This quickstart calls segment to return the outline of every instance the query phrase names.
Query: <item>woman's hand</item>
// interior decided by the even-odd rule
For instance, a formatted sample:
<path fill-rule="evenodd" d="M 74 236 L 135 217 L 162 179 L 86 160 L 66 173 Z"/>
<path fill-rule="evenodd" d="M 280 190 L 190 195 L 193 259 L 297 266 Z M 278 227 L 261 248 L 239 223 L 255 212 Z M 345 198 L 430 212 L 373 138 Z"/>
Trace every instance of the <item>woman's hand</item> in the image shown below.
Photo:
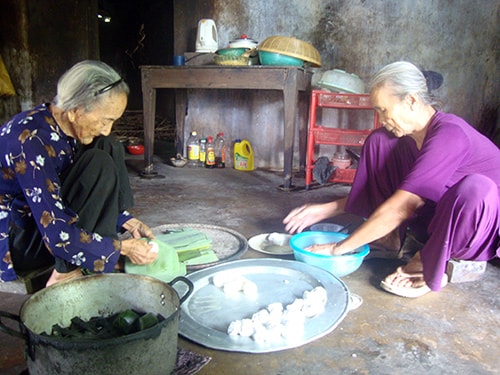
<path fill-rule="evenodd" d="M 314 244 L 304 249 L 313 253 L 325 255 L 334 255 L 333 252 L 336 246 L 336 243 L 330 243 L 326 244 Z"/>
<path fill-rule="evenodd" d="M 123 224 L 123 228 L 127 230 L 132 236 L 132 237 L 137 239 L 145 237 L 150 239 L 154 239 L 155 237 L 153 233 L 149 227 L 145 224 L 139 220 L 135 218 L 131 218 L 131 219 L 127 221 Z"/>
<path fill-rule="evenodd" d="M 120 253 L 130 259 L 132 263 L 137 264 L 149 264 L 153 262 L 157 259 L 158 253 L 158 249 L 154 244 L 147 241 L 143 239 L 136 239 L 134 238 L 132 239 L 123 240 L 121 244 L 121 249 Z"/>
<path fill-rule="evenodd" d="M 324 216 L 324 206 L 321 204 L 313 204 L 311 205 L 305 205 L 298 207 L 294 209 L 287 215 L 283 221 L 285 225 L 285 230 L 290 233 L 300 233 L 306 228 L 322 220 Z"/>
<path fill-rule="evenodd" d="M 290 233 L 300 233 L 306 228 L 314 224 L 333 216 L 343 213 L 345 205 L 347 201 L 347 196 L 338 200 L 332 202 L 320 204 L 307 204 L 294 209 L 287 215 L 283 221 L 286 231 Z"/>
<path fill-rule="evenodd" d="M 285 230 L 290 233 L 300 233 L 306 228 L 328 217 L 326 204 L 313 204 L 307 205 L 307 204 L 300 207 L 295 208 L 287 215 L 283 221 L 285 225 Z"/>
<path fill-rule="evenodd" d="M 348 249 L 343 249 L 341 245 L 342 245 L 343 241 L 341 241 L 336 243 L 318 244 L 314 244 L 304 249 L 313 253 L 327 255 L 342 255 L 347 253 L 351 251 Z"/>

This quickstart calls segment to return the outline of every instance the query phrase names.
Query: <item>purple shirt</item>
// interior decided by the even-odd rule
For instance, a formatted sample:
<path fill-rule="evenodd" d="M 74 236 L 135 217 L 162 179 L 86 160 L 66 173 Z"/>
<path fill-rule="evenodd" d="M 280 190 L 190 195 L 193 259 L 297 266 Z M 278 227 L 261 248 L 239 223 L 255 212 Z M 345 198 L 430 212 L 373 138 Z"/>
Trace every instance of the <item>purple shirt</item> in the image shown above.
<path fill-rule="evenodd" d="M 422 147 L 418 154 L 412 169 L 401 184 L 400 189 L 413 193 L 425 199 L 437 202 L 449 188 L 466 176 L 474 173 L 481 174 L 488 177 L 494 181 L 500 190 L 500 149 L 486 137 L 480 133 L 458 116 L 441 112 L 437 112 L 430 122 Z"/>
<path fill-rule="evenodd" d="M 447 262 L 451 258 L 470 260 L 488 260 L 499 254 L 500 239 L 499 235 L 500 209 L 500 150 L 493 142 L 457 116 L 437 111 L 430 122 L 420 150 L 416 148 L 416 142 L 410 137 L 398 138 L 385 129 L 377 129 L 370 135 L 365 143 L 354 182 L 345 208 L 346 212 L 367 217 L 398 189 L 410 192 L 424 199 L 427 204 L 405 223 L 425 244 L 420 253 L 424 269 L 424 279 L 432 290 L 439 290 Z M 460 201 L 469 201 L 471 205 L 463 205 L 450 216 L 451 212 Z"/>

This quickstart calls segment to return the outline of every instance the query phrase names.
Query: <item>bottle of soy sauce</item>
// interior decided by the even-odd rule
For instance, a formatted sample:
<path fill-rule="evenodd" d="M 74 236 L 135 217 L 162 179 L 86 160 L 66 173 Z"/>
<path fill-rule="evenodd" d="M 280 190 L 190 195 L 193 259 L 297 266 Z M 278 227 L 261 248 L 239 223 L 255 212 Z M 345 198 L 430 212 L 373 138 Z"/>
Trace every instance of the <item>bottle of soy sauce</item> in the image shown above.
<path fill-rule="evenodd" d="M 215 149 L 215 164 L 216 168 L 225 168 L 226 151 L 225 146 L 224 133 L 220 132 L 221 133 L 218 133 L 216 138 L 214 147 Z"/>
<path fill-rule="evenodd" d="M 215 150 L 214 145 L 213 138 L 214 137 L 210 136 L 207 138 L 206 151 L 206 160 L 205 164 L 206 168 L 215 168 Z"/>

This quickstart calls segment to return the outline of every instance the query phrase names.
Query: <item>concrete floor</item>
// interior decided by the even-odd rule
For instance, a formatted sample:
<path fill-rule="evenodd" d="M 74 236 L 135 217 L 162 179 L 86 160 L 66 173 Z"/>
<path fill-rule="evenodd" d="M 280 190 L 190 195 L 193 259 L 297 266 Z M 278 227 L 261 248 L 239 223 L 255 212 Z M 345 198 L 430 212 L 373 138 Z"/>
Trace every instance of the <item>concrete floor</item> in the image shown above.
<path fill-rule="evenodd" d="M 500 366 L 500 297 L 498 293 L 500 267 L 489 262 L 485 276 L 479 281 L 459 284 L 450 284 L 439 293 L 431 293 L 419 299 L 405 299 L 387 293 L 378 287 L 380 280 L 401 264 L 397 261 L 372 259 L 365 261 L 358 271 L 343 278 L 350 291 L 361 296 L 364 302 L 358 309 L 351 311 L 334 331 L 322 338 L 298 348 L 266 354 L 247 354 L 211 350 L 179 337 L 179 346 L 210 357 L 211 361 L 200 371 L 200 375 L 269 374 L 278 375 L 313 374 L 498 374 Z M 152 227 L 170 223 L 198 223 L 218 225 L 234 229 L 247 238 L 256 234 L 283 231 L 282 218 L 294 207 L 307 202 L 325 201 L 348 194 L 348 186 L 324 186 L 307 191 L 299 188 L 304 185 L 304 178 L 295 178 L 296 191 L 284 192 L 276 188 L 282 183 L 282 174 L 265 171 L 241 172 L 229 168 L 218 170 L 175 168 L 165 163 L 166 159 L 155 156 L 156 168 L 160 176 L 154 179 L 143 179 L 137 176 L 143 165 L 140 158 L 129 158 L 130 176 L 136 199 L 135 215 Z M 0 374 L 17 375 L 25 369 L 22 340 L 0 332 Z M 18 314 L 22 302 L 29 296 L 3 292 L 0 296 L 0 310 Z M 268 256 L 249 249 L 241 258 L 260 258 Z"/>

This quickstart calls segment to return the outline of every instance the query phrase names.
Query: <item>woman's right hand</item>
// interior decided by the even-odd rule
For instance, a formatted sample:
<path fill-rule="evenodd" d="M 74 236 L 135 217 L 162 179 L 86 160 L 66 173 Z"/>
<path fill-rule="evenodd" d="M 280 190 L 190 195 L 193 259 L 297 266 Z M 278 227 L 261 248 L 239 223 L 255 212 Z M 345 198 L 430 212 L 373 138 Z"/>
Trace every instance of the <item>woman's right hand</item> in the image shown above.
<path fill-rule="evenodd" d="M 311 204 L 301 206 L 294 209 L 284 218 L 283 222 L 286 226 L 285 227 L 286 231 L 290 233 L 300 233 L 306 228 L 324 219 L 325 217 L 325 204 Z"/>
<path fill-rule="evenodd" d="M 157 259 L 158 255 L 158 251 L 154 244 L 143 239 L 135 239 L 133 238 L 131 239 L 122 240 L 121 247 L 121 254 L 128 257 L 132 263 L 137 264 L 149 264 L 153 262 Z"/>
<path fill-rule="evenodd" d="M 301 232 L 306 228 L 321 221 L 344 212 L 344 208 L 347 201 L 347 197 L 345 197 L 335 201 L 321 204 L 306 204 L 300 207 L 294 209 L 284 218 L 283 222 L 286 226 L 285 227 L 286 231 L 292 234 Z"/>

